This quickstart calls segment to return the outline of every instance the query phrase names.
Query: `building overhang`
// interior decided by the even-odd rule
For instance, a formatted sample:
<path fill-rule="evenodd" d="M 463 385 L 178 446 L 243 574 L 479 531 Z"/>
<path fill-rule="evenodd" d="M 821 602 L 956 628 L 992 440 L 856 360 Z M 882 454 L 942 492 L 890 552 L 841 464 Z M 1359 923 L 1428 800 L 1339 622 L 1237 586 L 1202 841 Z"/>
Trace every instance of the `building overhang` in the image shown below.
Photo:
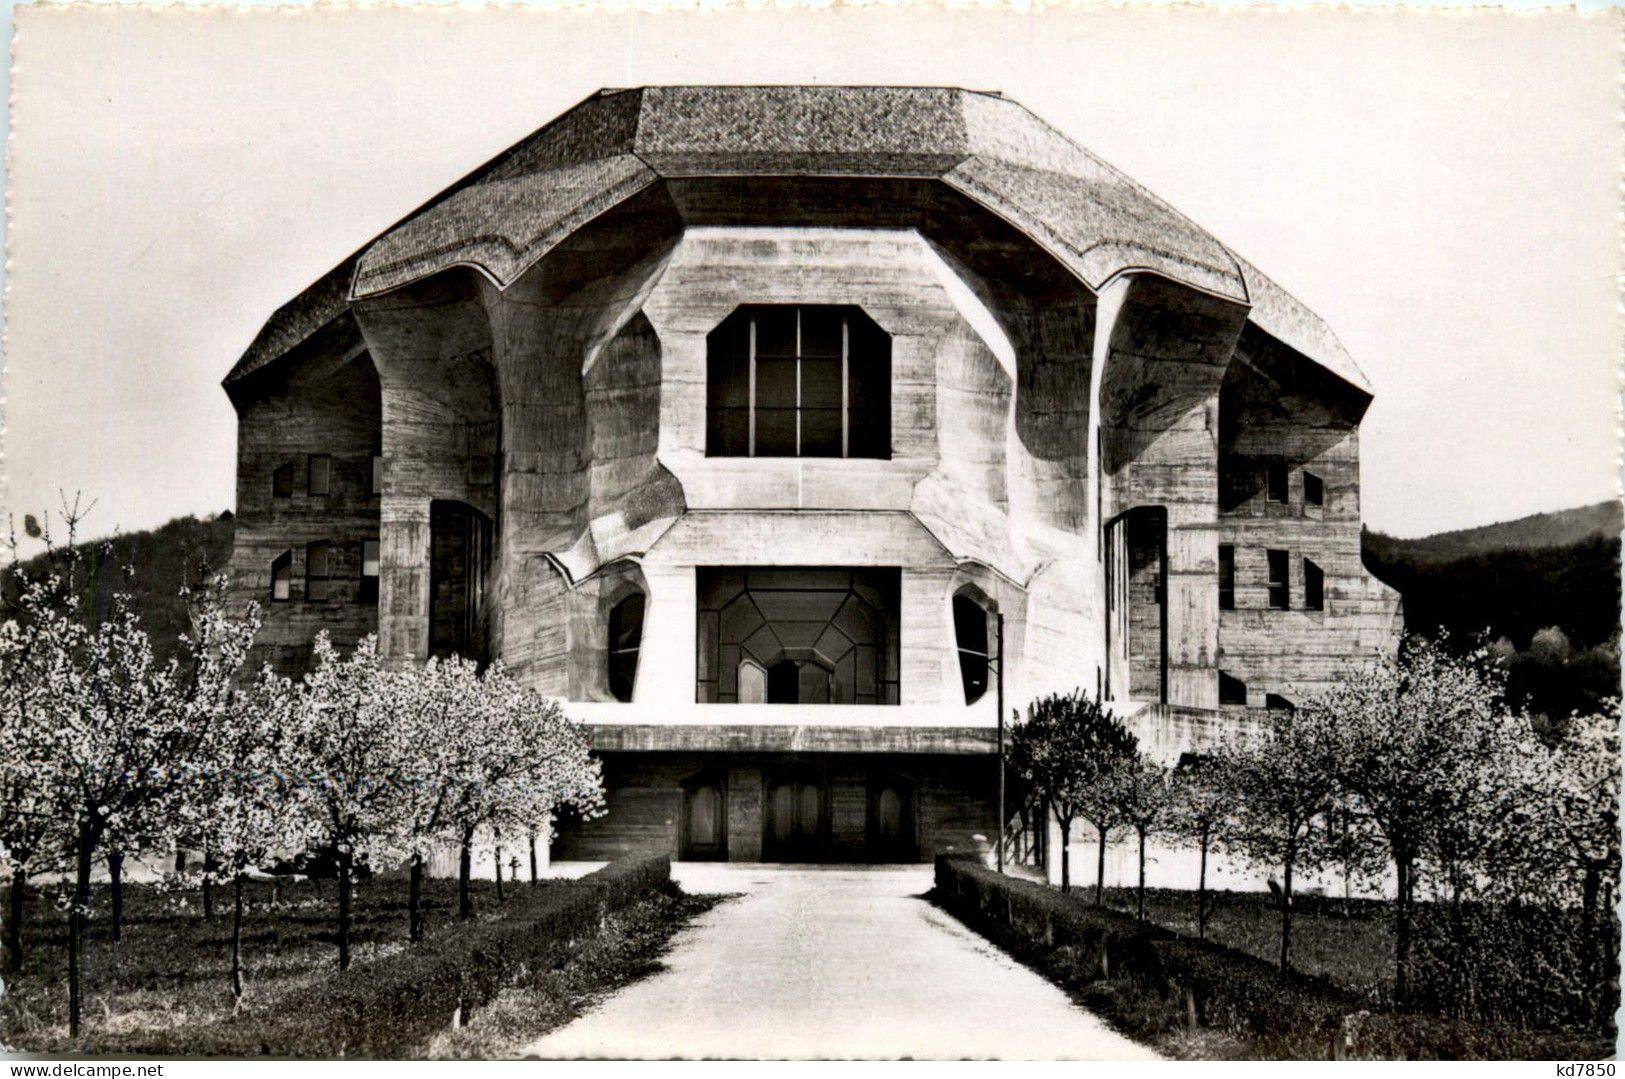
<path fill-rule="evenodd" d="M 594 95 L 395 224 L 273 315 L 226 379 L 228 386 L 272 360 L 342 313 L 350 302 L 386 293 L 456 268 L 469 269 L 504 290 L 574 232 L 649 193 L 662 191 L 691 225 L 706 223 L 673 187 L 716 189 L 700 203 L 731 205 L 727 194 L 744 180 L 803 179 L 871 186 L 876 180 L 950 193 L 1019 233 L 1095 293 L 1123 274 L 1153 274 L 1202 293 L 1249 306 L 1253 323 L 1361 390 L 1370 388 L 1342 345 L 1318 317 L 1188 218 L 1015 103 L 997 96 L 944 87 L 647 87 Z M 858 215 L 863 198 L 841 203 Z"/>
<path fill-rule="evenodd" d="M 993 755 L 997 749 L 995 727 L 821 724 L 773 724 L 759 723 L 719 724 L 592 723 L 585 725 L 593 748 L 597 752 L 882 753 Z"/>

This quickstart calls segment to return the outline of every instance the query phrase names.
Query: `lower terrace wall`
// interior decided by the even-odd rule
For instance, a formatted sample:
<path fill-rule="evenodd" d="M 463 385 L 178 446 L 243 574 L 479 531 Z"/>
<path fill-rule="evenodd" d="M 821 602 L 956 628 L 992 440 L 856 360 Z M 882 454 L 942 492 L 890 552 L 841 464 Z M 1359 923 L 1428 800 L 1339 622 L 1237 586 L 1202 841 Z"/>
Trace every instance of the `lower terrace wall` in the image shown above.
<path fill-rule="evenodd" d="M 822 790 L 823 834 L 815 855 L 794 860 L 841 862 L 893 860 L 870 846 L 871 784 L 896 779 L 908 787 L 911 797 L 905 813 L 912 838 L 912 861 L 927 862 L 942 853 L 989 855 L 995 824 L 996 770 L 992 755 L 963 755 L 819 753 L 734 754 L 602 752 L 607 814 L 576 826 L 563 821 L 551 849 L 554 861 L 603 861 L 634 853 L 666 853 L 680 857 L 684 781 L 704 773 L 725 778 L 727 861 L 762 861 L 769 778 L 796 774 Z M 778 860 L 769 850 L 764 860 Z"/>

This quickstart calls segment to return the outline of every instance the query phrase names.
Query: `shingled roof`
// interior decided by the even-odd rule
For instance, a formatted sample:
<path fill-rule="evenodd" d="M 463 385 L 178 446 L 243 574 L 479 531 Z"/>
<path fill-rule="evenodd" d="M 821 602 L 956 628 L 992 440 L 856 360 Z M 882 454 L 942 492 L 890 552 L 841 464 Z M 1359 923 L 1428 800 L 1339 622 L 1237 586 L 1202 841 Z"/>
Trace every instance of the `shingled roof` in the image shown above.
<path fill-rule="evenodd" d="M 272 316 L 227 378 L 228 385 L 264 365 L 343 312 L 350 301 L 390 291 L 456 266 L 471 266 L 504 289 L 580 226 L 662 179 L 761 175 L 916 179 L 942 182 L 1019 228 L 1095 291 L 1125 271 L 1149 271 L 1248 306 L 1253 323 L 1367 393 L 1366 378 L 1324 323 L 1269 279 L 1150 192 L 1044 123 L 1020 105 L 997 95 L 948 88 L 683 86 L 604 91 L 571 109 L 385 232 Z"/>

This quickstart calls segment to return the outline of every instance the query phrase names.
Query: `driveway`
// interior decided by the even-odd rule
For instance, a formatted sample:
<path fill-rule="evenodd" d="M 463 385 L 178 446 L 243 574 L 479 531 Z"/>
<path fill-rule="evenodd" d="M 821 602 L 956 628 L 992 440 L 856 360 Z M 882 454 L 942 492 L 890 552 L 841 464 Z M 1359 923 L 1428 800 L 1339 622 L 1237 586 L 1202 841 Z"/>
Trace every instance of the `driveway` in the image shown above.
<path fill-rule="evenodd" d="M 674 866 L 674 875 L 689 893 L 743 893 L 714 908 L 677 936 L 660 972 L 609 997 L 596 1009 L 525 1048 L 520 1055 L 547 1058 L 864 1058 L 1153 1059 L 1154 1052 L 1112 1031 L 1097 1017 L 1073 1005 L 1064 993 L 919 897 L 931 887 L 930 868 L 804 867 L 692 863 Z"/>

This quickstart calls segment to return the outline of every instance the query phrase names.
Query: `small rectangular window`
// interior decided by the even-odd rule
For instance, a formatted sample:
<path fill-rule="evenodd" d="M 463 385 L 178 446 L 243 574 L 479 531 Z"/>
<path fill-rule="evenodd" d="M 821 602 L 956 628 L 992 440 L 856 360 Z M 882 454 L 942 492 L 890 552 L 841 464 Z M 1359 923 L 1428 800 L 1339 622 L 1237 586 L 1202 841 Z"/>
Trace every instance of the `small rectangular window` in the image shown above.
<path fill-rule="evenodd" d="M 280 602 L 289 600 L 291 592 L 292 551 L 285 551 L 273 561 L 271 575 L 272 586 L 271 591 L 271 600 Z"/>
<path fill-rule="evenodd" d="M 474 486 L 486 486 L 492 484 L 494 480 L 494 458 L 491 454 L 475 453 L 469 457 L 468 482 Z"/>
<path fill-rule="evenodd" d="M 1284 550 L 1272 550 L 1267 551 L 1269 572 L 1268 587 L 1270 607 L 1284 610 L 1289 608 L 1289 553 Z"/>
<path fill-rule="evenodd" d="M 288 462 L 275 468 L 273 476 L 273 498 L 291 498 L 294 484 L 295 463 Z"/>
<path fill-rule="evenodd" d="M 1305 598 L 1304 607 L 1308 610 L 1320 611 L 1324 609 L 1324 574 L 1320 567 L 1306 557 L 1303 561 L 1304 588 Z"/>
<path fill-rule="evenodd" d="M 1224 512 L 1234 511 L 1246 503 L 1256 493 L 1258 473 L 1249 461 L 1230 454 L 1221 454 L 1219 460 L 1220 509 Z"/>
<path fill-rule="evenodd" d="M 1223 671 L 1218 671 L 1219 685 L 1219 703 L 1223 705 L 1247 705 L 1247 691 L 1245 683 Z"/>
<path fill-rule="evenodd" d="M 1222 611 L 1235 609 L 1234 588 L 1234 545 L 1224 544 L 1219 546 L 1218 559 L 1218 581 L 1219 607 Z"/>
<path fill-rule="evenodd" d="M 383 483 L 383 465 L 384 459 L 381 454 L 374 454 L 371 459 L 369 481 L 369 493 L 372 497 L 381 495 Z"/>
<path fill-rule="evenodd" d="M 378 540 L 364 540 L 361 546 L 361 571 L 358 601 L 366 603 L 377 602 L 379 594 L 379 579 L 380 565 Z"/>
<path fill-rule="evenodd" d="M 324 454 L 316 454 L 308 456 L 307 485 L 307 494 L 314 497 L 329 496 L 331 481 L 331 456 Z"/>
<path fill-rule="evenodd" d="M 1286 462 L 1280 459 L 1271 459 L 1267 465 L 1267 497 L 1269 502 L 1285 504 L 1289 501 L 1288 490 L 1288 468 Z"/>
<path fill-rule="evenodd" d="M 1307 471 L 1303 473 L 1304 495 L 1304 501 L 1306 505 L 1320 506 L 1324 504 L 1324 485 L 1321 478 Z"/>
<path fill-rule="evenodd" d="M 307 544 L 306 557 L 306 584 L 305 599 L 310 602 L 325 602 L 330 596 L 331 544 L 325 540 Z"/>
<path fill-rule="evenodd" d="M 1296 705 L 1288 698 L 1279 694 L 1267 693 L 1265 697 L 1265 708 L 1274 711 L 1296 711 Z"/>

